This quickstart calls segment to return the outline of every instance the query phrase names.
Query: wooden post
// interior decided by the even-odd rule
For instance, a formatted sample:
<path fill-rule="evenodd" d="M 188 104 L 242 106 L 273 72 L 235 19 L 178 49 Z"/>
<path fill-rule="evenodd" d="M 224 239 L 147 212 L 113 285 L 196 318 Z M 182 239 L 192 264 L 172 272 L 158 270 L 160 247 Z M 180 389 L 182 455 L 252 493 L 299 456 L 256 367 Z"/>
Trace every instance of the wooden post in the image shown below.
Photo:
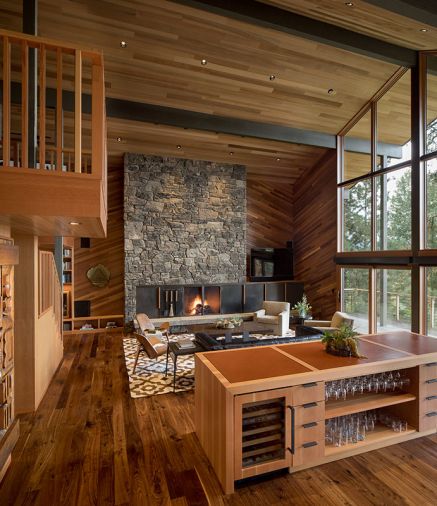
<path fill-rule="evenodd" d="M 3 166 L 10 166 L 10 92 L 10 64 L 11 50 L 8 37 L 4 37 L 3 40 Z"/>
<path fill-rule="evenodd" d="M 45 169 L 45 150 L 46 144 L 45 140 L 46 136 L 46 49 L 44 45 L 41 45 L 40 50 L 40 62 L 39 95 L 39 165 L 40 169 Z"/>
<path fill-rule="evenodd" d="M 103 68 L 101 65 L 93 63 L 92 68 L 92 144 L 91 167 L 91 173 L 98 175 L 102 177 L 103 173 L 104 157 L 104 119 L 105 115 L 104 104 L 104 89 Z"/>
<path fill-rule="evenodd" d="M 81 171 L 81 162 L 82 146 L 81 139 L 82 131 L 81 133 L 82 119 L 82 54 L 80 50 L 76 50 L 75 53 L 75 115 L 74 119 L 75 143 L 75 151 L 74 155 L 75 167 L 75 172 L 80 173 Z"/>
<path fill-rule="evenodd" d="M 56 93 L 56 169 L 62 171 L 63 159 L 63 116 L 62 91 L 63 77 L 62 64 L 63 66 L 62 57 L 62 49 L 58 47 L 57 52 L 57 70 Z"/>
<path fill-rule="evenodd" d="M 29 118 L 28 95 L 29 87 L 29 55 L 27 43 L 23 40 L 22 44 L 21 53 L 22 84 L 21 111 L 21 135 L 22 139 L 21 148 L 21 167 L 28 168 L 28 142 L 29 128 L 28 124 Z"/>

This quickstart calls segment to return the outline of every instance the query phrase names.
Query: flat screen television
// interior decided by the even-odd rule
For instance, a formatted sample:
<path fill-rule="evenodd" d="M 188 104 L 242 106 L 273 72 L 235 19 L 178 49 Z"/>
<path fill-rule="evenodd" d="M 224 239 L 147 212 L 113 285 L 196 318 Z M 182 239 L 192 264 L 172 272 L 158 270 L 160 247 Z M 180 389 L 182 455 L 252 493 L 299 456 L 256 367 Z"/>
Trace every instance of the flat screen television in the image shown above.
<path fill-rule="evenodd" d="M 258 248 L 254 249 L 251 249 L 250 274 L 251 280 L 280 280 L 293 279 L 293 252 L 292 248 Z"/>

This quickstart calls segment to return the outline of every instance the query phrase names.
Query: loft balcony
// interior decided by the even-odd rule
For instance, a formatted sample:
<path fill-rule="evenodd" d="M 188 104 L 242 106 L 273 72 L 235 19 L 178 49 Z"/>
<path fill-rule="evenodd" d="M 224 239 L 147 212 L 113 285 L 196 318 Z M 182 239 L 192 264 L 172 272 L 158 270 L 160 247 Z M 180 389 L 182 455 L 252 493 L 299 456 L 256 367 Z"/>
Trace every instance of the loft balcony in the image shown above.
<path fill-rule="evenodd" d="M 103 57 L 100 52 L 76 47 L 38 37 L 0 30 L 2 93 L 0 154 L 0 221 L 10 224 L 13 229 L 36 235 L 49 235 L 102 237 L 106 236 L 107 208 L 106 125 Z"/>

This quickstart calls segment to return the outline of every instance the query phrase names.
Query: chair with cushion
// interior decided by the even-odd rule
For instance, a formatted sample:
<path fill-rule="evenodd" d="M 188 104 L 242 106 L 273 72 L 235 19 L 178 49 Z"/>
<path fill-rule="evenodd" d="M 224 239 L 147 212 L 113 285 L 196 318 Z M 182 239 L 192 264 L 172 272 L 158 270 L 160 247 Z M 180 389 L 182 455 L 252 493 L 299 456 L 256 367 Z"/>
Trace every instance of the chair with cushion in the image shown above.
<path fill-rule="evenodd" d="M 345 325 L 349 327 L 353 327 L 354 321 L 350 316 L 345 313 L 337 311 L 333 314 L 332 320 L 305 320 L 304 323 L 305 326 L 310 327 L 317 330 L 322 333 L 331 332 L 338 330 L 341 326 Z"/>
<path fill-rule="evenodd" d="M 135 317 L 136 326 L 140 332 L 133 332 L 138 342 L 138 346 L 133 371 L 134 374 L 141 351 L 145 352 L 150 359 L 157 359 L 164 354 L 166 354 L 169 341 L 169 332 L 170 324 L 167 322 L 164 323 L 157 329 L 145 313 L 138 313 Z M 161 338 L 165 335 L 166 341 Z"/>
<path fill-rule="evenodd" d="M 263 301 L 263 308 L 254 313 L 254 320 L 259 323 L 264 323 L 273 326 L 274 334 L 278 336 L 284 336 L 289 329 L 290 303 L 286 302 L 270 301 Z"/>

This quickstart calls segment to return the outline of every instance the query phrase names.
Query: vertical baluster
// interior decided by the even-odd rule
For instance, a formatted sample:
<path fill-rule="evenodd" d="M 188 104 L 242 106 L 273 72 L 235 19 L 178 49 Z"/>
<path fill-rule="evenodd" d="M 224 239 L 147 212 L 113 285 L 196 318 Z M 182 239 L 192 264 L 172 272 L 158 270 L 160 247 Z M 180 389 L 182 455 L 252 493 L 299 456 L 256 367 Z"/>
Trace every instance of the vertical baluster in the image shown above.
<path fill-rule="evenodd" d="M 28 91 L 29 83 L 29 53 L 26 41 L 22 41 L 21 54 L 22 85 L 21 88 L 21 139 L 21 167 L 28 168 L 28 146 L 29 124 L 29 100 Z"/>
<path fill-rule="evenodd" d="M 11 50 L 8 37 L 4 36 L 3 39 L 3 165 L 7 167 L 10 165 L 10 66 Z"/>
<path fill-rule="evenodd" d="M 75 116 L 74 120 L 75 128 L 74 126 L 75 134 L 75 152 L 74 156 L 75 164 L 75 172 L 81 172 L 81 158 L 82 144 L 81 140 L 82 106 L 82 54 L 80 50 L 76 50 L 75 53 Z"/>
<path fill-rule="evenodd" d="M 104 117 L 104 83 L 103 68 L 101 64 L 93 63 L 92 68 L 92 129 L 91 127 L 92 135 L 91 171 L 92 172 L 103 178 L 104 151 L 105 147 L 104 124 L 105 124 Z"/>
<path fill-rule="evenodd" d="M 46 137 L 46 49 L 44 45 L 41 45 L 40 50 L 40 60 L 39 64 L 40 68 L 39 89 L 40 90 L 39 103 L 39 159 L 40 169 L 45 169 L 45 151 L 46 145 L 45 141 Z"/>
<path fill-rule="evenodd" d="M 63 60 L 62 62 L 63 57 L 61 48 L 57 48 L 57 74 L 56 113 L 56 169 L 62 171 L 63 159 L 62 155 L 63 143 L 63 116 L 62 91 L 63 75 L 62 70 Z"/>

